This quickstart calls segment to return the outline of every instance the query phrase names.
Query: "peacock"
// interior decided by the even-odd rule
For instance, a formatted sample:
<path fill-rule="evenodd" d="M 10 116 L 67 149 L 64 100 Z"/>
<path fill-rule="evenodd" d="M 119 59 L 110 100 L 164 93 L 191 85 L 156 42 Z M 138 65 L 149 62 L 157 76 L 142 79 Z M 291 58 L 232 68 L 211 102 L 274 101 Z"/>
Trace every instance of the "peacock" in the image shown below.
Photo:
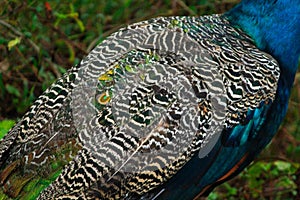
<path fill-rule="evenodd" d="M 77 65 L 72 68 L 48 88 L 35 102 L 24 116 L 0 141 L 0 199 L 6 199 L 150 199 L 194 199 L 209 194 L 215 187 L 240 173 L 261 151 L 270 141 L 278 129 L 287 111 L 288 101 L 299 61 L 300 49 L 300 0 L 244 0 L 227 13 L 196 17 L 182 16 L 160 17 L 128 25 L 111 35 L 94 49 Z"/>

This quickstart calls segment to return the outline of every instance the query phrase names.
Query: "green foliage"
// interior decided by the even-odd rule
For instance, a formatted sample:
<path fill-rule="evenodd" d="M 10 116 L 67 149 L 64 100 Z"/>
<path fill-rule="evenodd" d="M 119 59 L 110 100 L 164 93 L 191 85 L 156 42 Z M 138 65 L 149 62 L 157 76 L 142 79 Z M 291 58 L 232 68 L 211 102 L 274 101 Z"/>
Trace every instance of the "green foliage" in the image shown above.
<path fill-rule="evenodd" d="M 15 123 L 15 121 L 13 120 L 2 120 L 4 121 L 0 121 L 0 139 L 4 138 L 3 137 Z"/>
<path fill-rule="evenodd" d="M 17 37 L 14 39 L 9 41 L 7 45 L 8 49 L 9 50 L 10 50 L 15 46 L 21 42 L 21 37 Z"/>
<path fill-rule="evenodd" d="M 292 199 L 296 198 L 297 194 L 297 179 L 295 174 L 300 168 L 300 164 L 280 160 L 270 161 L 271 162 L 263 161 L 258 161 L 250 166 L 239 175 L 239 181 L 233 181 L 227 182 L 221 185 L 216 191 L 211 193 L 208 198 L 209 200 L 222 199 L 257 199 L 261 200 L 266 199 Z"/>

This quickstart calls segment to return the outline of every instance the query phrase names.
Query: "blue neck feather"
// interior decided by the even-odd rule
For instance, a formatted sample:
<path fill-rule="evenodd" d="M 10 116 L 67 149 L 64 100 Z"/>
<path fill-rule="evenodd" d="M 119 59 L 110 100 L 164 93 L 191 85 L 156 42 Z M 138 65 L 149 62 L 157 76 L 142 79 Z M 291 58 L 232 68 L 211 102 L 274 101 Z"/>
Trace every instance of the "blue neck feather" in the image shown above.
<path fill-rule="evenodd" d="M 227 13 L 225 14 L 231 23 L 243 29 L 246 33 L 252 37 L 258 48 L 270 54 L 279 62 L 281 70 L 281 75 L 279 83 L 279 87 L 289 93 L 289 91 L 292 86 L 298 65 L 300 52 L 300 0 L 245 0 Z"/>

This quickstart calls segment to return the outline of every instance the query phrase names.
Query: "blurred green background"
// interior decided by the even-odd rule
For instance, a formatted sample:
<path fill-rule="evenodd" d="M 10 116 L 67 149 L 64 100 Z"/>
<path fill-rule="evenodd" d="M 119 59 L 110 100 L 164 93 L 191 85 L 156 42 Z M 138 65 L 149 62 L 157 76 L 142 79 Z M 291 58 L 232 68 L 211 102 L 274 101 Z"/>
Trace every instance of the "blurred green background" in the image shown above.
<path fill-rule="evenodd" d="M 192 0 L 186 1 L 182 0 L 121 0 L 99 1 L 79 0 L 70 2 L 57 0 L 49 1 L 35 1 L 1 0 L 0 6 L 0 135 L 6 134 L 9 129 L 26 111 L 34 101 L 48 86 L 68 69 L 77 63 L 94 47 L 113 32 L 128 24 L 159 16 L 182 15 L 199 15 L 224 12 L 234 6 L 239 0 Z M 269 146 L 244 172 L 230 182 L 225 183 L 217 188 L 209 195 L 208 199 L 294 199 L 300 199 L 300 155 L 300 73 L 297 73 L 287 116 L 278 133 Z"/>

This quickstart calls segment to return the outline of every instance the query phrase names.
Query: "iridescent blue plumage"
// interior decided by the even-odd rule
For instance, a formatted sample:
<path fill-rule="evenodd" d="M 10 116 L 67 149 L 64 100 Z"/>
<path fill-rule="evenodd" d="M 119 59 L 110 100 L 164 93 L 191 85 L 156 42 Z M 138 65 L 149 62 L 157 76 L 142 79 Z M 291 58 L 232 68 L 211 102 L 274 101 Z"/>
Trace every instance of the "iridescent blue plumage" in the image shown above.
<path fill-rule="evenodd" d="M 0 141 L 0 181 L 3 186 L 0 192 L 1 197 L 37 197 L 41 199 L 58 198 L 109 199 L 190 199 L 207 194 L 216 186 L 240 173 L 272 139 L 285 115 L 292 85 L 297 68 L 300 51 L 300 0 L 245 0 L 232 10 L 222 15 L 195 17 L 169 17 L 153 19 L 128 26 L 113 34 L 96 47 L 81 63 L 56 82 L 41 96 L 17 125 Z M 28 195 L 28 187 L 39 188 L 38 192 Z"/>

